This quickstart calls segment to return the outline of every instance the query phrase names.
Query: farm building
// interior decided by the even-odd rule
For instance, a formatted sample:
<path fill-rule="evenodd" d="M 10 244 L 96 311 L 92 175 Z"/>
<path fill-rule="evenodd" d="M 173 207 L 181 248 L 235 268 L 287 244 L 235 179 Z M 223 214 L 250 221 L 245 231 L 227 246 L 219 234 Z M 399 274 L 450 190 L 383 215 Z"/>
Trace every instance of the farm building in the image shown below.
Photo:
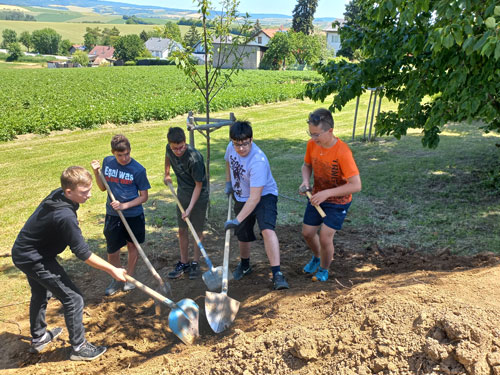
<path fill-rule="evenodd" d="M 182 50 L 183 48 L 181 44 L 167 38 L 162 38 L 154 37 L 149 39 L 145 42 L 145 46 L 147 50 L 151 53 L 153 57 L 157 57 L 161 59 L 165 59 L 169 57 L 170 53 L 176 50 Z"/>
<path fill-rule="evenodd" d="M 336 55 L 338 51 L 341 47 L 341 42 L 339 32 L 339 28 L 342 27 L 342 26 L 345 21 L 344 19 L 338 19 L 336 20 L 339 24 L 339 26 L 334 25 L 336 26 L 329 27 L 322 30 L 326 33 L 327 43 L 327 47 L 329 50 L 333 50 L 335 54 Z"/>

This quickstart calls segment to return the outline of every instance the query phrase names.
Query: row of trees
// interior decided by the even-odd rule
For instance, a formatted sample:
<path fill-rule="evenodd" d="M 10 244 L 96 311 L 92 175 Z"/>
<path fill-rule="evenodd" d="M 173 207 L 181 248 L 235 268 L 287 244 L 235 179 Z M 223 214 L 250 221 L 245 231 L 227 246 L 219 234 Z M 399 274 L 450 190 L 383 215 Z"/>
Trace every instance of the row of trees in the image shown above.
<path fill-rule="evenodd" d="M 18 37 L 16 31 L 9 29 L 4 29 L 2 33 L 2 42 L 1 47 L 11 50 L 15 49 L 16 51 L 21 48 L 19 44 L 20 43 L 25 46 L 28 51 L 32 50 L 42 54 L 67 54 L 72 45 L 70 41 L 66 39 L 63 41 L 61 35 L 54 30 L 49 28 L 38 30 L 36 30 L 31 33 L 24 31 Z"/>

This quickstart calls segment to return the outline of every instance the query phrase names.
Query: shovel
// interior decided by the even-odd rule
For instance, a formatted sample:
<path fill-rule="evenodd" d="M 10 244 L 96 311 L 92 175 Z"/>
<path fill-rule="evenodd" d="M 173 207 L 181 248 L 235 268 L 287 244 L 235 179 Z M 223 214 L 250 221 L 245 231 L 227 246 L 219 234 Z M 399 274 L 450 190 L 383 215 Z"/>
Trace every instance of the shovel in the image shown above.
<path fill-rule="evenodd" d="M 304 193 L 306 194 L 309 199 L 309 201 L 312 197 L 311 193 L 310 192 L 311 188 L 308 188 L 304 186 L 302 186 L 299 190 L 299 192 Z M 326 216 L 326 215 L 322 208 L 318 205 L 314 205 L 314 206 L 322 218 L 325 218 Z"/>
<path fill-rule="evenodd" d="M 169 314 L 169 327 L 176 336 L 187 345 L 192 344 L 195 338 L 199 336 L 199 307 L 192 299 L 183 299 L 176 303 L 159 293 L 150 288 L 128 275 L 125 275 L 126 280 L 134 285 L 139 289 L 146 293 L 158 301 L 165 304 L 172 309 Z"/>
<path fill-rule="evenodd" d="M 160 286 L 160 292 L 163 294 L 171 294 L 171 290 L 170 285 L 165 283 L 153 266 L 144 252 L 142 248 L 138 242 L 134 234 L 124 216 L 121 210 L 117 210 L 118 214 L 135 246 L 146 264 L 149 270 L 153 275 L 158 282 Z M 112 201 L 116 200 L 101 170 L 100 169 L 99 174 L 101 179 Z M 159 314 L 160 313 L 158 304 L 156 304 L 156 313 Z"/>
<path fill-rule="evenodd" d="M 213 265 L 204 248 L 198 235 L 189 218 L 190 217 L 186 217 L 186 222 L 190 230 L 192 235 L 196 242 L 205 260 L 209 270 L 202 274 L 202 278 L 207 287 L 210 291 L 214 291 L 222 287 L 222 267 L 220 266 L 216 268 Z M 185 214 L 185 211 L 175 192 L 173 185 L 168 181 L 168 185 L 174 197 L 181 212 Z"/>
<path fill-rule="evenodd" d="M 227 296 L 228 286 L 228 276 L 229 260 L 230 242 L 231 230 L 226 231 L 224 250 L 223 270 L 222 289 L 221 293 L 218 293 L 206 291 L 205 305 L 206 315 L 210 326 L 215 333 L 220 333 L 230 326 L 234 320 L 239 308 L 240 302 Z M 231 197 L 229 197 L 228 220 L 231 220 Z"/>

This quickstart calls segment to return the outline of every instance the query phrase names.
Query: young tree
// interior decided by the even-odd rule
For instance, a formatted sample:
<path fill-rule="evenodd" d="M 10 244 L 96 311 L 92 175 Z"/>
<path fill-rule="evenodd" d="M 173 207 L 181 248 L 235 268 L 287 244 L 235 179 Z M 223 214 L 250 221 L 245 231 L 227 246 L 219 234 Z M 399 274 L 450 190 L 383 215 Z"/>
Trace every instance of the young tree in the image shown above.
<path fill-rule="evenodd" d="M 59 50 L 59 46 L 62 36 L 53 29 L 49 28 L 45 28 L 45 29 L 33 31 L 32 35 L 33 47 L 36 52 L 43 54 L 57 54 Z"/>
<path fill-rule="evenodd" d="M 125 61 L 134 61 L 140 56 L 144 53 L 145 47 L 144 43 L 140 37 L 135 34 L 130 34 L 123 36 L 119 37 L 115 43 L 114 47 L 115 49 L 114 56 L 118 59 Z"/>
<path fill-rule="evenodd" d="M 18 60 L 22 55 L 23 57 L 23 52 L 22 52 L 20 44 L 16 42 L 14 42 L 8 44 L 8 52 L 9 54 L 7 58 L 7 61 L 14 61 Z"/>
<path fill-rule="evenodd" d="M 292 50 L 292 46 L 289 34 L 286 32 L 277 32 L 270 40 L 267 46 L 268 48 L 263 57 L 259 67 L 260 69 L 273 70 L 277 70 L 286 69 L 287 63 L 289 63 L 292 58 L 293 60 Z"/>
<path fill-rule="evenodd" d="M 301 32 L 307 35 L 311 34 L 314 29 L 313 25 L 314 15 L 318 4 L 318 0 L 298 0 L 293 12 L 292 29 L 296 32 Z"/>
<path fill-rule="evenodd" d="M 31 34 L 27 31 L 23 31 L 20 35 L 19 38 L 19 42 L 23 44 L 26 48 L 29 53 L 30 50 L 33 46 Z"/>
<path fill-rule="evenodd" d="M 76 50 L 72 56 L 71 61 L 76 64 L 80 64 L 83 68 L 84 67 L 88 66 L 89 62 L 88 54 L 85 52 L 80 50 Z"/>
<path fill-rule="evenodd" d="M 311 65 L 318 62 L 326 56 L 326 41 L 323 35 L 307 35 L 301 32 L 290 32 L 289 37 L 291 48 L 290 52 L 294 57 L 298 64 L 306 64 Z"/>
<path fill-rule="evenodd" d="M 237 74 L 241 69 L 243 59 L 246 55 L 244 46 L 254 37 L 250 33 L 252 26 L 248 14 L 242 16 L 237 12 L 238 0 L 222 0 L 218 3 L 223 7 L 212 19 L 211 23 L 214 27 L 209 29 L 208 24 L 211 11 L 211 2 L 207 0 L 197 0 L 202 22 L 202 34 L 201 39 L 206 55 L 203 70 L 198 69 L 191 57 L 192 49 L 188 48 L 184 51 L 175 51 L 171 54 L 175 59 L 176 66 L 183 71 L 191 81 L 198 92 L 203 96 L 206 116 L 206 123 L 210 124 L 210 105 L 219 92 L 230 82 L 233 74 Z M 206 160 L 208 181 L 210 181 L 210 131 L 206 133 L 207 144 L 207 155 Z M 230 31 L 237 23 L 239 28 L 239 36 L 230 36 Z M 219 47 L 214 46 L 214 41 L 219 41 Z M 230 68 L 222 69 L 226 64 L 230 64 Z"/>
<path fill-rule="evenodd" d="M 186 33 L 184 37 L 184 44 L 189 47 L 193 47 L 199 40 L 200 42 L 201 37 L 196 27 L 193 23 L 187 33 Z"/>
<path fill-rule="evenodd" d="M 139 35 L 141 39 L 145 42 L 149 39 L 149 35 L 148 34 L 144 29 L 140 34 L 141 35 Z"/>
<path fill-rule="evenodd" d="M 2 32 L 2 45 L 1 43 L 2 48 L 7 48 L 7 47 L 10 43 L 14 43 L 17 42 L 17 32 L 11 29 L 4 29 Z"/>
<path fill-rule="evenodd" d="M 358 64 L 329 62 L 318 70 L 325 79 L 324 83 L 308 84 L 306 95 L 315 100 L 324 100 L 330 94 L 336 92 L 330 110 L 339 110 L 349 101 L 362 93 L 365 87 L 382 87 L 382 94 L 399 103 L 397 112 L 381 112 L 377 119 L 376 130 L 379 135 L 392 134 L 398 139 L 410 128 L 422 129 L 422 144 L 433 149 L 438 146 L 440 133 L 443 126 L 450 121 L 480 120 L 485 131 L 500 130 L 500 87 L 499 83 L 500 47 L 500 7 L 495 0 L 477 1 L 464 1 L 460 6 L 447 0 L 396 2 L 389 0 L 359 0 L 360 11 L 364 16 L 356 18 L 360 21 L 359 30 L 347 30 L 342 42 L 354 50 L 360 48 L 367 58 Z"/>
<path fill-rule="evenodd" d="M 254 25 L 253 30 L 253 34 L 255 35 L 259 33 L 262 29 L 262 27 L 260 23 L 259 19 L 257 19 Z"/>

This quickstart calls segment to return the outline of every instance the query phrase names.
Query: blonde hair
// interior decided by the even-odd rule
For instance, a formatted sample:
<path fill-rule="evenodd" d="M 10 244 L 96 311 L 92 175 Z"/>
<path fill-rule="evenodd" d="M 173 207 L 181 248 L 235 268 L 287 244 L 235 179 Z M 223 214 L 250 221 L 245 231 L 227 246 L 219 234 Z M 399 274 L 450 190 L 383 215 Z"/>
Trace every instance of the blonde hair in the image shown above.
<path fill-rule="evenodd" d="M 62 190 L 69 189 L 74 190 L 78 186 L 89 186 L 92 182 L 92 176 L 89 171 L 82 167 L 78 166 L 70 166 L 63 171 L 60 178 Z"/>

